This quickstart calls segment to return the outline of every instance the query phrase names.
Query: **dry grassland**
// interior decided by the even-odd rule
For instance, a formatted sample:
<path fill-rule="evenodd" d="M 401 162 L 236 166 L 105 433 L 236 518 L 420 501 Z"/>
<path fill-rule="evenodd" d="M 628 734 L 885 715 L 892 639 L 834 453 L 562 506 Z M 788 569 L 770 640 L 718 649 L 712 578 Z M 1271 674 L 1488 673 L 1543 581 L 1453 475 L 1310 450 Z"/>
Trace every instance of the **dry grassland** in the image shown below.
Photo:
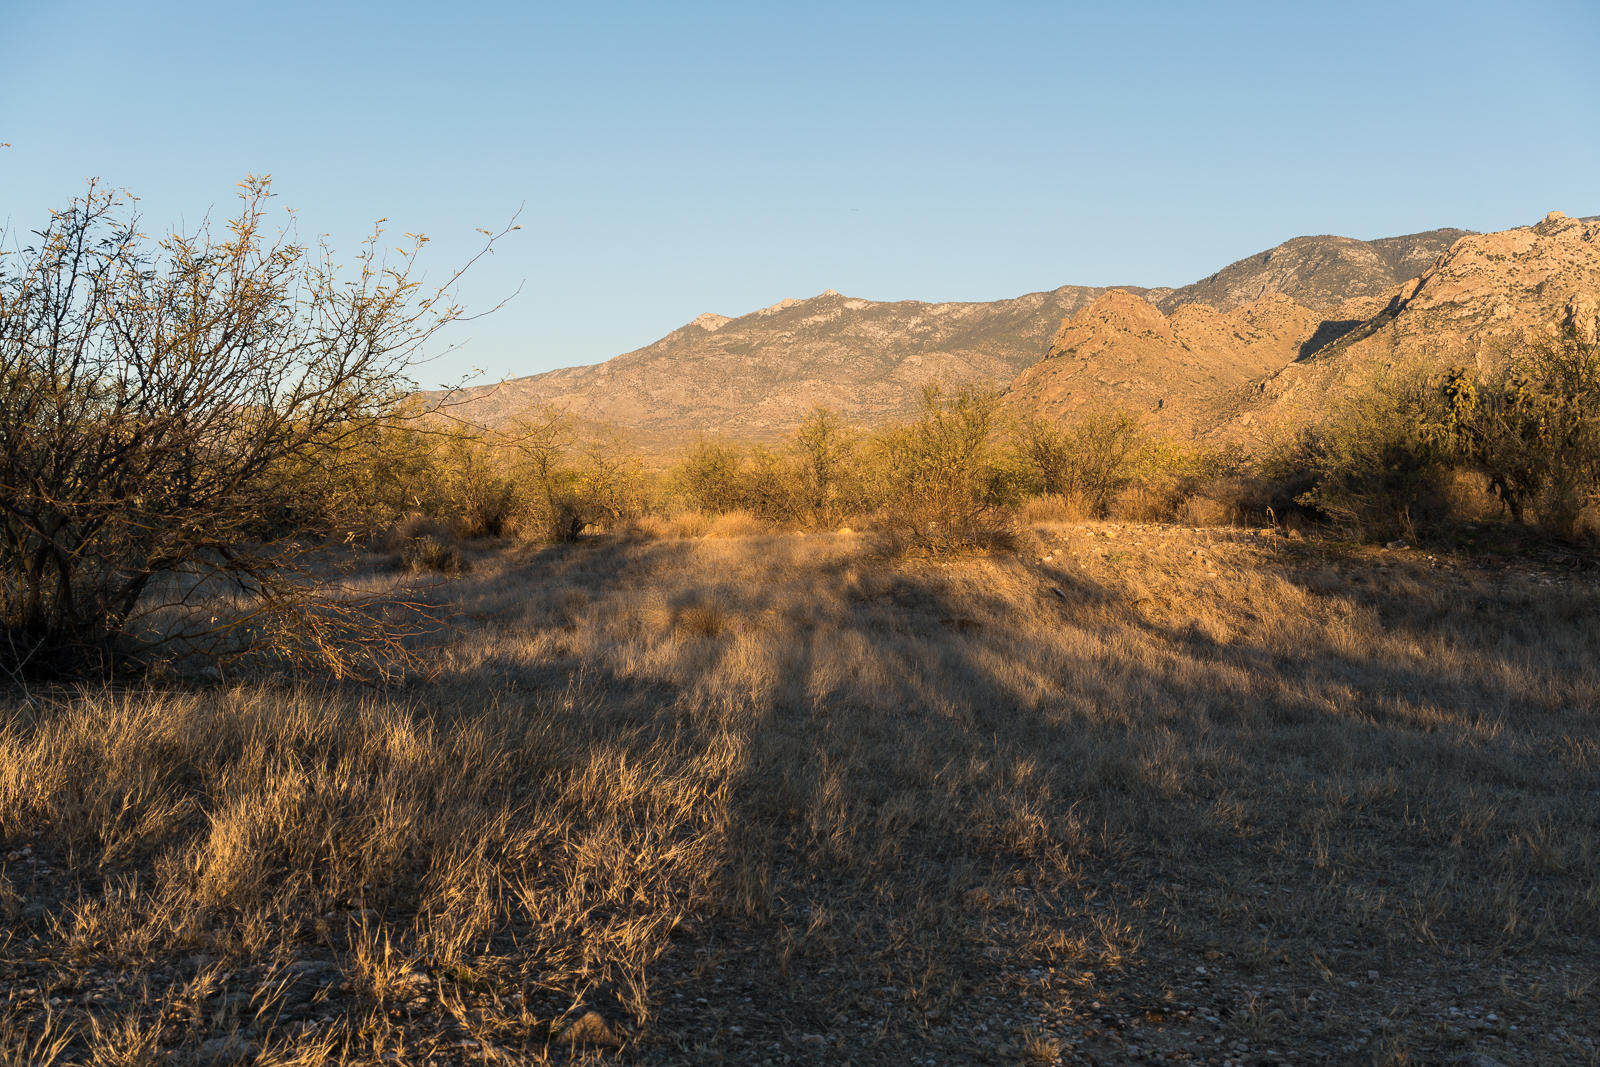
<path fill-rule="evenodd" d="M 400 691 L 305 688 L 265 681 L 132 692 L 13 693 L 0 721 L 1 1064 L 638 1062 L 655 1064 L 1442 1063 L 1475 1047 L 1507 1064 L 1600 1063 L 1600 590 L 1585 576 L 1213 529 L 1042 523 L 1021 555 L 896 563 L 853 535 L 712 536 L 468 551 L 470 569 L 431 588 L 456 613 L 454 634 L 432 651 L 439 675 Z M 396 580 L 374 557 L 371 586 Z"/>

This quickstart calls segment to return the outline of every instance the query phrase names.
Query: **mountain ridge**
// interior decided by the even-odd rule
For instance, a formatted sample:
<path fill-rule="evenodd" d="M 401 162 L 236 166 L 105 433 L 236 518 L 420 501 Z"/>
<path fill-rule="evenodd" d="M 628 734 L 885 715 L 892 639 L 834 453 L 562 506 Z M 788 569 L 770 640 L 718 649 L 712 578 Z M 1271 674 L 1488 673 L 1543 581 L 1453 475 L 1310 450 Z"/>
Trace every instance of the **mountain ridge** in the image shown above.
<path fill-rule="evenodd" d="M 1183 304 L 1206 304 L 1224 312 L 1273 292 L 1284 293 L 1311 310 L 1327 310 L 1357 296 L 1372 296 L 1420 274 L 1459 239 L 1474 231 L 1443 228 L 1425 232 L 1365 241 L 1333 235 L 1301 236 L 1232 263 L 1208 277 L 1172 291 L 1157 302 L 1167 315 Z"/>
<path fill-rule="evenodd" d="M 1003 386 L 1044 355 L 1060 321 L 1111 288 L 1065 286 L 1005 300 L 986 302 L 869 301 L 828 290 L 806 300 L 786 299 L 734 319 L 708 312 L 649 345 L 597 364 L 555 370 L 465 391 L 457 410 L 464 417 L 494 425 L 532 404 L 561 403 L 582 420 L 625 426 L 650 443 L 675 441 L 705 430 L 758 439 L 774 438 L 793 428 L 816 403 L 826 405 L 855 421 L 871 423 L 913 412 L 927 379 L 989 380 Z"/>
<path fill-rule="evenodd" d="M 561 404 L 584 422 L 611 424 L 629 431 L 648 451 L 667 450 L 701 432 L 772 441 L 790 430 L 817 404 L 832 408 L 852 422 L 871 425 L 915 412 L 923 384 L 934 378 L 1026 387 L 1047 411 L 1069 412 L 1092 400 L 1156 412 L 1176 432 L 1207 434 L 1238 417 L 1252 402 L 1246 388 L 1366 327 L 1408 282 L 1442 261 L 1459 242 L 1484 236 L 1455 228 L 1366 241 L 1327 235 L 1292 239 L 1181 288 L 1067 286 L 989 302 L 872 301 L 829 291 L 802 300 L 790 298 L 736 317 L 706 312 L 651 344 L 596 364 L 559 369 L 465 390 L 455 398 L 458 415 L 485 424 L 500 424 L 533 404 Z M 1122 298 L 1141 300 L 1165 325 L 1142 339 L 1125 326 L 1140 314 Z M 1062 379 L 1071 363 L 1051 363 L 1051 357 L 1078 357 L 1091 348 L 1104 353 L 1069 388 Z M 1115 313 L 1064 336 L 1075 318 L 1114 291 Z M 1091 345 L 1096 327 L 1121 340 Z M 1421 263 L 1415 274 L 1396 278 Z"/>

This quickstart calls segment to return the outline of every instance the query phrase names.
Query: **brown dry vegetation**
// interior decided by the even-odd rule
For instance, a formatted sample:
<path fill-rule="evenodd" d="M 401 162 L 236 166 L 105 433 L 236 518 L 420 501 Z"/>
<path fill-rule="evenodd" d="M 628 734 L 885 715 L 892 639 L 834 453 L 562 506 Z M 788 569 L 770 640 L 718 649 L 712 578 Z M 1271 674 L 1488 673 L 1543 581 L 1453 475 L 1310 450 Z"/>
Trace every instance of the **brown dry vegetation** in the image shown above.
<path fill-rule="evenodd" d="M 0 722 L 1 1063 L 544 1063 L 1116 1063 L 1180 1053 L 1199 1063 L 1438 1063 L 1476 1045 L 1505 1062 L 1594 1064 L 1600 965 L 1600 591 L 1585 574 L 1224 530 L 1036 520 L 1018 553 L 929 561 L 890 559 L 859 535 L 752 534 L 751 518 L 708 524 L 684 516 L 628 538 L 540 548 L 466 546 L 460 576 L 437 579 L 430 595 L 454 611 L 455 629 L 429 651 L 439 674 L 406 690 L 313 689 L 265 679 L 206 687 L 11 693 Z M 373 553 L 363 589 L 404 581 Z"/>

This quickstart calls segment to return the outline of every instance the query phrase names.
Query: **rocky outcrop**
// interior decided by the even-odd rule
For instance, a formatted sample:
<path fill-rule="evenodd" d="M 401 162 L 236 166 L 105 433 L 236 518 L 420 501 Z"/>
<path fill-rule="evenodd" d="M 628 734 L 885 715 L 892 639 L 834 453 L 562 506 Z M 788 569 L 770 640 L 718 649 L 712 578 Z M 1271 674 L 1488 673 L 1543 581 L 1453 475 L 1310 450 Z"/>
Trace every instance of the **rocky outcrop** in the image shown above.
<path fill-rule="evenodd" d="M 1402 365 L 1474 365 L 1485 371 L 1517 350 L 1570 329 L 1591 343 L 1600 332 L 1600 221 L 1580 220 L 1553 212 L 1537 225 L 1495 233 L 1462 235 L 1414 278 L 1316 310 L 1279 292 L 1223 310 L 1204 304 L 1181 304 L 1168 313 L 1127 293 L 1111 292 L 1061 324 L 1046 360 L 1018 376 L 1006 399 L 1016 413 L 1069 420 L 1086 407 L 1116 407 L 1144 412 L 1154 426 L 1187 437 L 1249 438 L 1265 425 L 1301 423 L 1325 410 L 1337 395 Z M 1413 241 L 1408 252 L 1396 245 L 1396 263 L 1424 245 Z"/>
<path fill-rule="evenodd" d="M 1593 293 L 1574 293 L 1568 300 L 1562 322 L 1562 327 L 1573 332 L 1584 343 L 1595 344 L 1600 333 L 1600 304 Z"/>
<path fill-rule="evenodd" d="M 1323 322 L 1323 317 L 1282 294 L 1273 294 L 1225 313 L 1206 305 L 1184 304 L 1167 317 L 1159 308 L 1130 293 L 1114 289 L 1062 324 L 1046 359 L 1019 375 L 1006 395 L 1008 409 L 1020 418 L 1041 417 L 1070 421 L 1087 410 L 1113 408 L 1145 412 L 1151 425 L 1182 436 L 1202 436 L 1227 423 L 1247 406 L 1256 383 L 1293 360 Z"/>
<path fill-rule="evenodd" d="M 1398 366 L 1415 365 L 1437 368 L 1460 364 L 1487 371 L 1521 349 L 1552 339 L 1569 327 L 1591 341 L 1600 331 L 1600 220 L 1574 219 L 1553 211 L 1535 226 L 1461 238 L 1423 274 L 1386 292 L 1383 308 L 1344 336 L 1276 372 L 1261 383 L 1254 409 L 1283 421 L 1294 421 L 1325 407 L 1331 394 L 1361 384 Z"/>

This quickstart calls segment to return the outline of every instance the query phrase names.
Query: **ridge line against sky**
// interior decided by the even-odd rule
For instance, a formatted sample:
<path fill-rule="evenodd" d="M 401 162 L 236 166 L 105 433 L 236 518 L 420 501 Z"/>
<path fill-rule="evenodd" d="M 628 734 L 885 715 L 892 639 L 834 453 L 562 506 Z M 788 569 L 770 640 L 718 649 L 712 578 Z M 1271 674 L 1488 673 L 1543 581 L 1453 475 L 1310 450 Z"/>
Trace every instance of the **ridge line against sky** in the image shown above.
<path fill-rule="evenodd" d="M 1589 132 L 1600 115 L 1600 5 L 1576 2 L 1289 5 L 1261 3 L 1106 5 L 1071 4 L 645 5 L 281 3 L 270 8 L 192 3 L 0 6 L 0 89 L 11 103 L 0 123 L 0 207 L 10 246 L 83 188 L 87 176 L 134 192 L 149 230 L 231 213 L 235 183 L 250 173 L 272 173 L 280 204 L 297 209 L 302 236 L 322 234 L 352 253 L 376 218 L 389 217 L 390 234 L 427 232 L 430 275 L 443 276 L 524 204 L 523 227 L 466 278 L 460 295 L 480 309 L 524 286 L 508 308 L 452 334 L 463 349 L 425 370 L 425 385 L 480 367 L 493 379 L 597 362 L 644 346 L 706 312 L 735 316 L 825 288 L 870 300 L 990 301 L 1072 285 L 1182 286 L 1295 236 L 1326 233 L 1371 240 L 1449 226 L 1485 231 L 1533 223 L 1553 208 L 1577 216 L 1600 212 L 1600 140 Z"/>

